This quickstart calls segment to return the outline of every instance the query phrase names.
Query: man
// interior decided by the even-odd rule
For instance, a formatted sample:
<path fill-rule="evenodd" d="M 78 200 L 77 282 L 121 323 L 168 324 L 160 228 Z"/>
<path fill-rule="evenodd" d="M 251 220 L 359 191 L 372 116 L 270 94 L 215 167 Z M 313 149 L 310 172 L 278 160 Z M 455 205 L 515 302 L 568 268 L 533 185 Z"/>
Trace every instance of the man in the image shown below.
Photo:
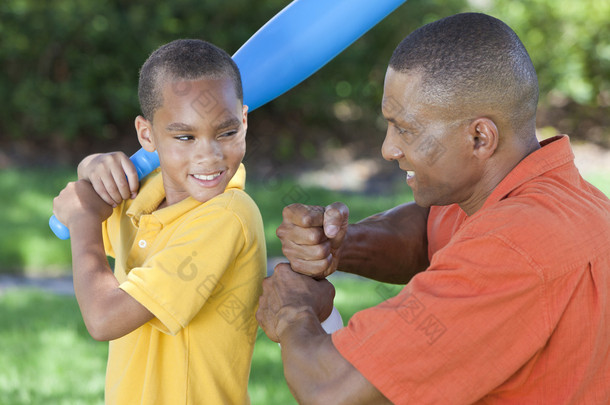
<path fill-rule="evenodd" d="M 393 53 L 385 79 L 382 111 L 389 125 L 381 151 L 385 159 L 397 161 L 416 200 L 348 226 L 348 208 L 338 202 L 326 208 L 294 205 L 284 209 L 284 221 L 277 231 L 290 264 L 278 265 L 273 276 L 265 280 L 257 319 L 269 337 L 281 343 L 285 375 L 292 393 L 302 403 L 342 404 L 393 403 L 433 404 L 508 403 L 589 404 L 610 402 L 610 200 L 581 178 L 575 166 L 566 135 L 538 143 L 535 136 L 535 116 L 538 93 L 537 78 L 530 58 L 516 34 L 500 20 L 481 14 L 468 13 L 449 17 L 422 27 L 406 37 Z M 338 269 L 383 281 L 407 284 L 397 296 L 355 315 L 346 327 L 329 336 L 319 324 L 330 312 L 334 290 L 323 278 Z"/>

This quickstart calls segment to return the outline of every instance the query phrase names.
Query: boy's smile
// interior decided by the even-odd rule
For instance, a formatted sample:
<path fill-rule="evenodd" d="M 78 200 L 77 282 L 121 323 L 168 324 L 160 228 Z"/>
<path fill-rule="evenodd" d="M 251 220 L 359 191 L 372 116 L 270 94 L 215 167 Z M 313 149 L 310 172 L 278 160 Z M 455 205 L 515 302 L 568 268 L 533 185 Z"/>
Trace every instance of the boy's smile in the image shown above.
<path fill-rule="evenodd" d="M 245 153 L 245 137 L 247 126 L 247 106 L 243 106 L 235 92 L 235 87 L 230 78 L 221 77 L 216 79 L 206 78 L 190 81 L 177 81 L 165 83 L 162 88 L 163 105 L 155 112 L 152 123 L 141 117 L 136 118 L 136 127 L 141 144 L 145 149 L 158 151 L 166 196 L 166 200 L 163 206 L 175 204 L 190 196 L 201 202 L 205 202 L 222 193 L 237 170 Z"/>

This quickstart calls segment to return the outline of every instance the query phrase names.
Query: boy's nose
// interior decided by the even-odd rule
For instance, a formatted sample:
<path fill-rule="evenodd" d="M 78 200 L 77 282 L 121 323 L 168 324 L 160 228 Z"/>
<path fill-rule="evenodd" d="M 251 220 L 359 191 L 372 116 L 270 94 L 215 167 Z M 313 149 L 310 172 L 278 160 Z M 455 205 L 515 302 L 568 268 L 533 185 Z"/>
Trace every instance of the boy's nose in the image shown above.
<path fill-rule="evenodd" d="M 223 155 L 222 150 L 218 142 L 205 140 L 205 141 L 198 142 L 198 144 L 194 146 L 195 158 L 198 161 L 203 161 L 201 162 L 210 161 L 216 161 L 221 159 Z"/>

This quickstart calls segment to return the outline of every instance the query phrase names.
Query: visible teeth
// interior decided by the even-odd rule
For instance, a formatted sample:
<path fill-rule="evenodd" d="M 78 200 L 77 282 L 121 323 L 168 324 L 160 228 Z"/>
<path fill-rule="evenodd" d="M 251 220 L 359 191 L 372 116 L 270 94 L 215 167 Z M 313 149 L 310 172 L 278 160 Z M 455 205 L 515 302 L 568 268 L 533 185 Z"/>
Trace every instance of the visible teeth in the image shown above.
<path fill-rule="evenodd" d="M 209 175 L 205 175 L 195 174 L 193 175 L 196 179 L 209 181 L 212 180 L 213 180 L 219 176 L 220 176 L 220 173 L 214 173 L 216 174 Z"/>
<path fill-rule="evenodd" d="M 410 178 L 414 176 L 415 174 L 415 172 L 413 171 L 406 171 L 407 177 Z"/>

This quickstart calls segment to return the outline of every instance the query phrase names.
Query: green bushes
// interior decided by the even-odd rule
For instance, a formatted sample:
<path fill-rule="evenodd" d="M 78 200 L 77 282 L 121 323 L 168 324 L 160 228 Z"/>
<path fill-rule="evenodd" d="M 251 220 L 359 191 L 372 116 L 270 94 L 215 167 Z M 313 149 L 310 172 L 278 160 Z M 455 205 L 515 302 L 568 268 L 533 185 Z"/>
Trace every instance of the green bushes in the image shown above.
<path fill-rule="evenodd" d="M 482 9 L 504 20 L 518 33 L 531 55 L 538 74 L 543 97 L 552 92 L 550 101 L 547 97 L 544 101 L 556 102 L 572 100 L 580 104 L 610 106 L 610 31 L 607 18 L 610 14 L 610 2 L 591 0 L 578 1 L 568 0 L 535 0 L 523 1 L 495 0 Z"/>
<path fill-rule="evenodd" d="M 0 6 L 0 64 L 3 73 L 0 79 L 0 97 L 4 101 L 0 114 L 0 136 L 4 138 L 32 140 L 60 137 L 70 142 L 79 137 L 112 140 L 132 125 L 133 118 L 139 111 L 136 93 L 138 69 L 149 53 L 162 44 L 180 37 L 204 38 L 233 53 L 264 23 L 287 4 L 288 0 L 271 0 L 259 1 L 181 0 L 170 2 L 111 0 L 94 2 L 83 0 L 4 0 Z M 422 24 L 450 14 L 467 10 L 488 12 L 501 18 L 516 30 L 532 55 L 539 73 L 543 97 L 552 91 L 553 100 L 570 100 L 589 105 L 610 104 L 610 36 L 606 19 L 610 12 L 610 3 L 596 0 L 534 0 L 522 1 L 500 0 L 410 0 L 297 90 L 290 92 L 257 115 L 257 120 L 297 121 L 299 125 L 336 125 L 338 120 L 355 121 L 374 127 L 377 118 L 385 68 L 392 50 L 405 35 Z"/>
<path fill-rule="evenodd" d="M 205 37 L 227 49 L 231 49 L 248 37 L 260 22 L 253 15 L 247 14 L 249 8 L 246 1 L 233 1 L 222 7 L 219 1 L 187 1 L 163 2 L 113 0 L 100 2 L 80 0 L 57 0 L 45 2 L 37 0 L 6 0 L 0 7 L 0 35 L 3 44 L 0 48 L 0 63 L 4 73 L 0 81 L 0 95 L 3 100 L 10 100 L 2 110 L 0 132 L 16 138 L 58 136 L 70 139 L 83 134 L 109 138 L 114 128 L 130 124 L 139 109 L 136 94 L 138 69 L 151 51 L 162 44 L 178 37 Z M 268 0 L 257 13 L 265 15 L 281 5 Z"/>

